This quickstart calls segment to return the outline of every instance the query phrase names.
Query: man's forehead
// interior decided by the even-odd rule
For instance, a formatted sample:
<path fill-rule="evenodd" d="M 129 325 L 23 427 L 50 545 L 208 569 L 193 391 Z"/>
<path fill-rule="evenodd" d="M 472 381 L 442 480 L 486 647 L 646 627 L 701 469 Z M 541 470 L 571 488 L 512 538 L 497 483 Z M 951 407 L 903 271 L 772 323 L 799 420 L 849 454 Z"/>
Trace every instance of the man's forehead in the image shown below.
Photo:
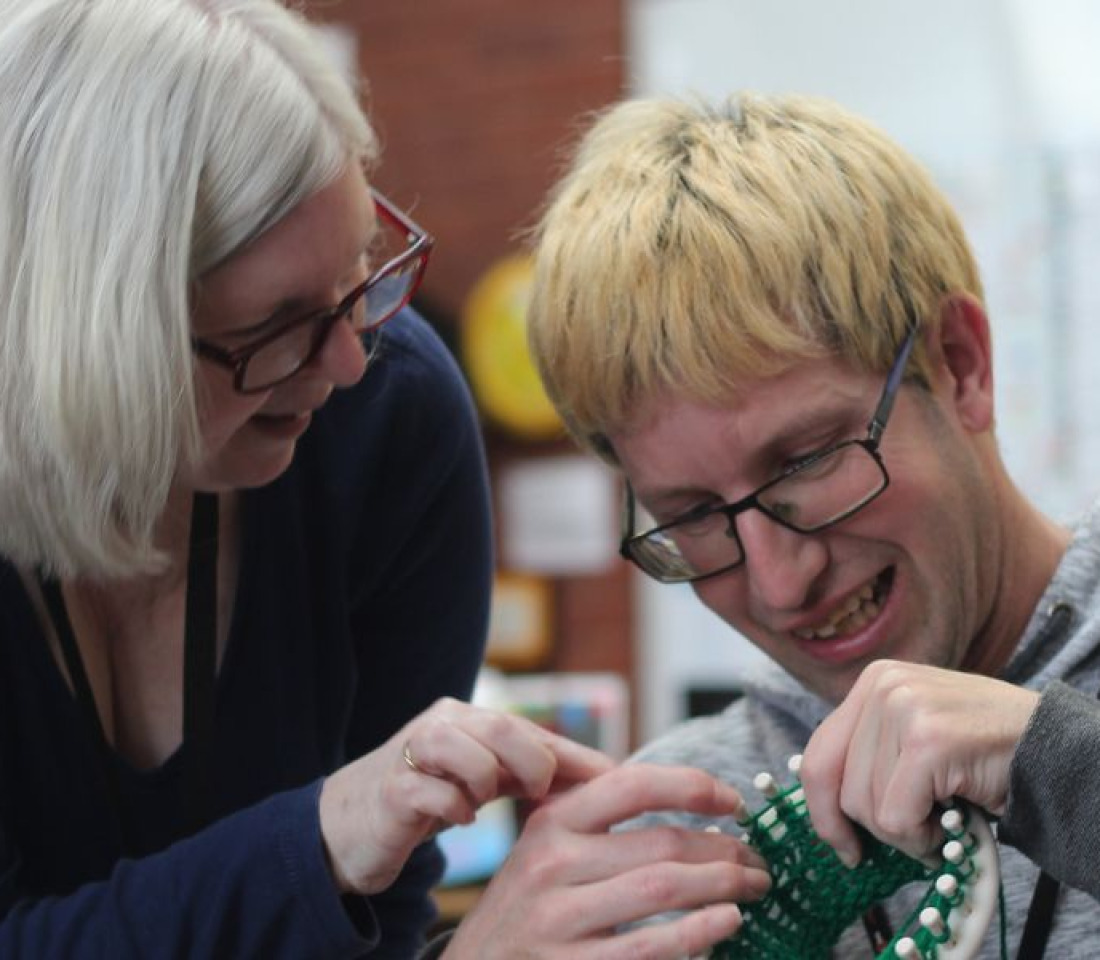
<path fill-rule="evenodd" d="M 639 405 L 630 422 L 608 435 L 629 479 L 640 487 L 660 484 L 678 466 L 689 472 L 696 463 L 730 459 L 743 463 L 757 456 L 768 456 L 776 447 L 807 442 L 817 433 L 848 422 L 854 414 L 869 416 L 875 399 L 869 389 L 873 379 L 838 362 L 821 361 L 800 364 L 778 375 L 757 380 L 719 400 L 697 399 L 682 391 L 666 390 Z"/>
<path fill-rule="evenodd" d="M 688 426 L 697 425 L 706 429 L 738 430 L 750 426 L 756 431 L 784 433 L 803 423 L 843 410 L 854 401 L 859 402 L 868 395 L 868 384 L 877 383 L 878 377 L 856 371 L 848 364 L 837 359 L 800 362 L 775 375 L 744 382 L 718 398 L 700 396 L 687 389 L 668 387 L 637 402 L 631 419 L 609 434 L 613 439 L 632 443 L 649 435 L 656 436 L 678 432 Z"/>

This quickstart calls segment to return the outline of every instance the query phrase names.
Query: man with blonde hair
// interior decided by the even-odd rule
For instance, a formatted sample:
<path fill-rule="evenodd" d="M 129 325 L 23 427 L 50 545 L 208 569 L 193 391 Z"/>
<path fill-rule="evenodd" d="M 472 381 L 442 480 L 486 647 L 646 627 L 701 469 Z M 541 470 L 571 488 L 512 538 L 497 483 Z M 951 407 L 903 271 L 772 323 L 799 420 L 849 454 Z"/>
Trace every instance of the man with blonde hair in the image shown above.
<path fill-rule="evenodd" d="M 1094 510 L 1073 531 L 1053 523 L 1022 495 L 1005 471 L 995 439 L 990 325 L 978 271 L 958 218 L 922 167 L 875 127 L 825 100 L 739 95 L 718 104 L 639 99 L 609 109 L 586 133 L 537 230 L 537 274 L 529 318 L 534 353 L 550 395 L 575 437 L 622 471 L 626 486 L 622 554 L 660 583 L 690 583 L 701 601 L 770 657 L 766 666 L 743 678 L 744 697 L 717 716 L 690 721 L 641 752 L 646 760 L 704 767 L 750 795 L 752 776 L 804 751 L 802 777 L 815 827 L 849 864 L 861 857 L 856 825 L 914 854 L 928 854 L 941 836 L 936 809 L 959 796 L 998 816 L 1009 944 L 1024 956 L 1092 957 L 1100 933 L 1097 776 L 1086 761 L 1100 741 L 1100 613 L 1095 598 L 1100 517 Z M 838 955 L 863 956 L 862 932 L 851 930 Z M 910 906 L 902 896 L 887 905 L 895 925 Z M 981 957 L 999 956 L 992 932 Z"/>

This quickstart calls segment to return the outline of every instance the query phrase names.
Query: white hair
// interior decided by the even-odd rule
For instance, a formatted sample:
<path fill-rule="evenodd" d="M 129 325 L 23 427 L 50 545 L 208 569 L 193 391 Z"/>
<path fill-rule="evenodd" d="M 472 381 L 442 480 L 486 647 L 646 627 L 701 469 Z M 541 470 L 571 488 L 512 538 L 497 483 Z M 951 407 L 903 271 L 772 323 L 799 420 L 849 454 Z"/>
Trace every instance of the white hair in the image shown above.
<path fill-rule="evenodd" d="M 190 322 L 189 292 L 195 279 L 230 257 L 355 161 L 374 162 L 376 141 L 355 95 L 302 16 L 275 0 L 0 0 L 0 552 L 17 562 L 63 575 L 125 576 L 158 566 L 152 533 L 179 468 L 200 453 Z"/>

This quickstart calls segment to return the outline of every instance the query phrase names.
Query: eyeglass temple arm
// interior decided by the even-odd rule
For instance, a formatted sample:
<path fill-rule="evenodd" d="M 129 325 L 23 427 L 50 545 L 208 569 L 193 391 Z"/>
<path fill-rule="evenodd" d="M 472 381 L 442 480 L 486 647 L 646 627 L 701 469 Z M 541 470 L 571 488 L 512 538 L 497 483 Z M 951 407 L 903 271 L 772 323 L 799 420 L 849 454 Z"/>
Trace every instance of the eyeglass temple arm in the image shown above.
<path fill-rule="evenodd" d="M 888 376 L 882 395 L 868 426 L 868 439 L 873 443 L 878 443 L 889 419 L 908 360 L 914 346 L 917 332 L 914 326 L 911 326 L 901 347 Z"/>
<path fill-rule="evenodd" d="M 621 540 L 625 541 L 633 535 L 634 531 L 635 500 L 632 488 L 629 482 L 624 479 L 624 489 L 621 514 Z"/>

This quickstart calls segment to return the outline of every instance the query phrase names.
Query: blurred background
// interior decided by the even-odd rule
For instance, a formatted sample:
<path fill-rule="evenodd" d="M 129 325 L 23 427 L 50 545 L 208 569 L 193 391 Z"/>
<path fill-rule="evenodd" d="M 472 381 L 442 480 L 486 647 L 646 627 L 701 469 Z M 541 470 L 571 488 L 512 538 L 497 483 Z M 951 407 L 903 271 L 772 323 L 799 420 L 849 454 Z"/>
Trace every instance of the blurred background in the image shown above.
<path fill-rule="evenodd" d="M 1069 520 L 1100 489 L 1100 287 L 1092 282 L 1100 253 L 1100 9 L 1092 0 L 927 0 L 592 0 L 555 4 L 498 0 L 329 0 L 309 7 L 338 57 L 367 77 L 367 101 L 385 150 L 376 184 L 438 238 L 418 305 L 459 356 L 482 410 L 494 483 L 499 565 L 488 674 L 482 694 L 620 754 L 690 714 L 715 709 L 737 694 L 737 673 L 752 652 L 697 604 L 687 587 L 659 587 L 634 576 L 617 556 L 619 490 L 615 478 L 564 441 L 533 377 L 523 343 L 525 272 L 522 240 L 588 114 L 624 96 L 661 93 L 721 95 L 734 89 L 825 94 L 875 121 L 926 163 L 961 214 L 983 270 L 993 325 L 1001 445 L 1010 470 L 1024 490 L 1052 515 Z"/>

